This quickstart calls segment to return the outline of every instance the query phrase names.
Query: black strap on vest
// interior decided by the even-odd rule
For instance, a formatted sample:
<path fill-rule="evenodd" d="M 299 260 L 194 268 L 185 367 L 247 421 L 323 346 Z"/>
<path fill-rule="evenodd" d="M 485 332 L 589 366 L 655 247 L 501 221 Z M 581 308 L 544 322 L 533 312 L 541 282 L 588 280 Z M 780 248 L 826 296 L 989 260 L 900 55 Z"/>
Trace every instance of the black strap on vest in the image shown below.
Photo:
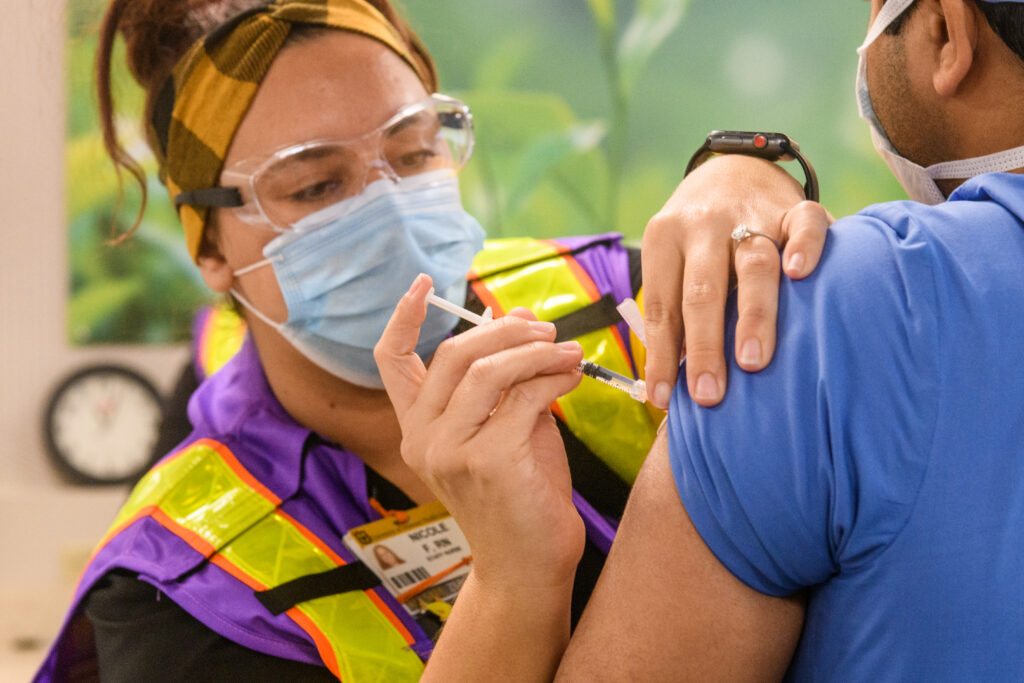
<path fill-rule="evenodd" d="M 617 302 L 611 293 L 603 295 L 599 300 L 559 318 L 553 321 L 556 327 L 556 342 L 560 342 L 570 340 L 591 332 L 619 323 L 623 319 L 616 308 Z M 642 273 L 639 249 L 627 248 L 631 286 L 634 296 L 639 292 L 642 282 Z"/>
<path fill-rule="evenodd" d="M 621 316 L 616 308 L 617 302 L 612 294 L 605 294 L 599 300 L 552 321 L 556 328 L 556 342 L 566 341 L 620 322 Z M 631 287 L 634 296 L 639 292 L 642 282 L 641 253 L 639 249 L 627 248 L 627 253 Z M 484 277 L 488 277 L 543 260 L 561 257 L 565 254 L 553 254 L 488 273 Z M 466 308 L 479 314 L 485 308 L 470 288 L 467 293 Z M 601 241 L 574 250 L 569 254 L 574 255 L 596 246 L 606 246 L 608 241 Z M 461 321 L 455 330 L 456 335 L 472 327 L 471 323 Z"/>
<path fill-rule="evenodd" d="M 619 322 L 621 317 L 616 308 L 615 297 L 611 294 L 606 294 L 597 301 L 552 321 L 556 328 L 556 343 L 571 340 L 593 331 L 599 330 Z"/>
<path fill-rule="evenodd" d="M 642 286 L 642 273 L 641 250 L 637 248 L 627 247 L 627 251 L 632 291 L 635 297 L 639 292 Z"/>
<path fill-rule="evenodd" d="M 380 579 L 361 562 L 354 562 L 323 572 L 300 577 L 268 590 L 254 592 L 255 596 L 272 615 L 278 615 L 300 603 L 314 599 L 352 591 L 368 590 L 381 584 Z"/>

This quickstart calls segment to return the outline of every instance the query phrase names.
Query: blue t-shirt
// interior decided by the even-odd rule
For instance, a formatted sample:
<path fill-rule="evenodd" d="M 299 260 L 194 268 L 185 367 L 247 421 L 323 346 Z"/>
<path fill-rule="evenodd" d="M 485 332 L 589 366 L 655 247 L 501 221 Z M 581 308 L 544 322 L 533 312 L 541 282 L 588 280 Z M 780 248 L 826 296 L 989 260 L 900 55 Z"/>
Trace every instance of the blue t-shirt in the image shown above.
<path fill-rule="evenodd" d="M 939 207 L 903 202 L 876 205 L 833 225 L 819 270 L 803 281 L 782 280 L 777 354 L 766 371 L 750 375 L 730 366 L 728 395 L 720 406 L 705 410 L 688 400 L 683 373 L 668 415 L 670 459 L 682 501 L 701 536 L 722 563 L 749 587 L 777 597 L 808 589 L 806 624 L 788 675 L 797 680 L 1024 680 L 1024 307 L 1024 175 L 992 174 L 969 180 Z"/>

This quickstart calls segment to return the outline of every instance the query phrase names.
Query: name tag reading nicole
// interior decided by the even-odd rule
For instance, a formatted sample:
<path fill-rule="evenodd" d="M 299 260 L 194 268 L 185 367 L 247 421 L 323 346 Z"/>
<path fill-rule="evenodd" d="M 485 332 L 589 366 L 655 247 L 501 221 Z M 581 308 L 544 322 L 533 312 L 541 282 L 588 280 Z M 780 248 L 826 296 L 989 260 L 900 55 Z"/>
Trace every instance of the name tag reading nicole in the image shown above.
<path fill-rule="evenodd" d="M 470 555 L 468 543 L 460 529 L 440 502 L 436 501 L 407 511 L 408 519 L 400 524 L 393 516 L 350 529 L 343 539 L 346 547 L 379 577 L 389 592 L 414 616 L 423 612 L 427 605 L 439 602 L 453 603 L 470 569 Z"/>

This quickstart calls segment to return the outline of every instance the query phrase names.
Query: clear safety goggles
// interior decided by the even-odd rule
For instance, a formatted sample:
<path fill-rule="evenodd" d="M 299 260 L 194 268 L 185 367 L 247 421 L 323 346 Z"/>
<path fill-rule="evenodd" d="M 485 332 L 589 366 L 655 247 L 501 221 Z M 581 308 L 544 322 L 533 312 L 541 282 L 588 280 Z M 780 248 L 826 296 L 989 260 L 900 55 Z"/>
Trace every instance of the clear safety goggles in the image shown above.
<path fill-rule="evenodd" d="M 345 140 L 316 140 L 288 146 L 267 157 L 240 161 L 221 173 L 221 186 L 185 192 L 174 199 L 176 204 L 233 208 L 238 217 L 249 223 L 267 223 L 279 230 L 288 230 L 304 219 L 344 200 L 359 195 L 369 183 L 385 177 L 395 181 L 427 173 L 440 179 L 456 173 L 464 166 L 472 151 L 474 141 L 472 117 L 467 106 L 458 100 L 439 93 L 424 100 L 404 107 L 377 129 L 357 138 Z"/>

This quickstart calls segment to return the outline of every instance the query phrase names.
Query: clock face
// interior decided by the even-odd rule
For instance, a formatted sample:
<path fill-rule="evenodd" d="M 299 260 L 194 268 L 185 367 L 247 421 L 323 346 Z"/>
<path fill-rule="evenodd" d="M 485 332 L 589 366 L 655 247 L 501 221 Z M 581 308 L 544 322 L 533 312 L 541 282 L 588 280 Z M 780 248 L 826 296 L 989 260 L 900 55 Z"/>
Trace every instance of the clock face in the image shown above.
<path fill-rule="evenodd" d="M 70 376 L 54 391 L 46 416 L 46 435 L 51 455 L 59 467 L 74 479 L 83 483 L 110 484 L 131 481 L 143 472 L 151 462 L 161 423 L 161 398 L 150 382 L 136 372 L 120 366 L 105 365 L 89 367 Z"/>

